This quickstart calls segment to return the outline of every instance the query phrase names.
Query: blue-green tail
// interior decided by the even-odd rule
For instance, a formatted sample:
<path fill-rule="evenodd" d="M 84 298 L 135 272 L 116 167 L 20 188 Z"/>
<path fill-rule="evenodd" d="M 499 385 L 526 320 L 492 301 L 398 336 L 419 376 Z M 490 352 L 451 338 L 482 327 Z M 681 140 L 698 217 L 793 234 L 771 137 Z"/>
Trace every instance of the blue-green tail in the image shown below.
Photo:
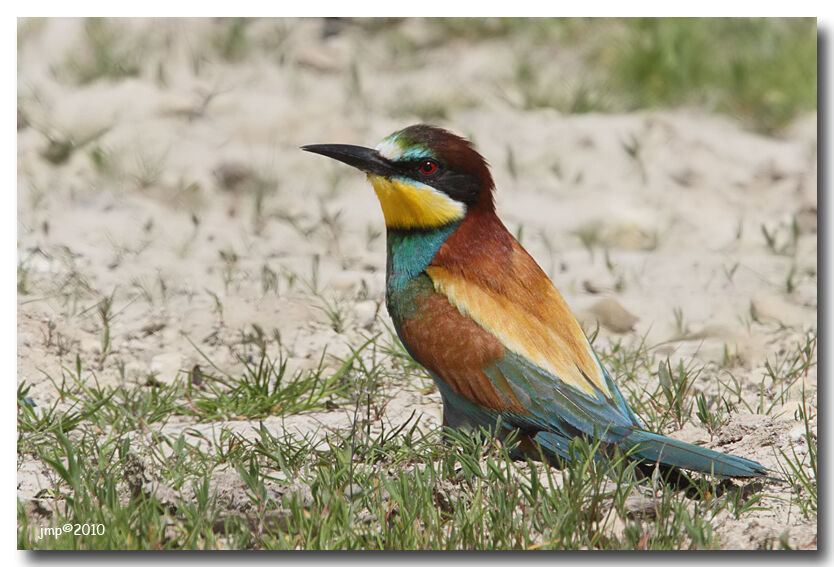
<path fill-rule="evenodd" d="M 698 472 L 730 477 L 760 477 L 781 480 L 773 476 L 774 472 L 759 463 L 743 458 L 709 449 L 642 430 L 633 429 L 617 443 L 624 449 L 629 451 L 632 456 L 650 462 Z"/>

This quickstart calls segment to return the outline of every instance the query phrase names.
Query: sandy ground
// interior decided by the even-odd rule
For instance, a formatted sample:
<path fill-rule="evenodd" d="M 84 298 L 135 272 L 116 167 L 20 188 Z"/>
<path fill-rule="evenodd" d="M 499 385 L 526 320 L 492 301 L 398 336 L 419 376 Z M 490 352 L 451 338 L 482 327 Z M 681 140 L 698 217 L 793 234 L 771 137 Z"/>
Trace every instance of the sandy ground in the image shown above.
<path fill-rule="evenodd" d="M 790 357 L 817 327 L 816 115 L 800 119 L 777 139 L 746 132 L 731 119 L 682 110 L 613 115 L 564 115 L 552 110 L 523 110 L 509 70 L 522 48 L 497 41 L 449 44 L 437 49 L 419 21 L 395 26 L 417 51 L 406 51 L 384 25 L 375 31 L 314 21 L 255 21 L 248 26 L 251 49 L 236 62 L 217 56 L 217 21 L 121 21 L 119 43 L 140 55 L 140 75 L 78 85 L 71 76 L 92 55 L 86 51 L 82 21 L 59 20 L 21 24 L 18 84 L 18 251 L 26 289 L 18 295 L 18 381 L 32 384 L 30 395 L 39 405 L 51 404 L 62 365 L 74 365 L 76 353 L 101 384 L 144 384 L 150 376 L 165 383 L 203 360 L 195 344 L 219 367 L 233 371 L 245 336 L 258 324 L 271 338 L 275 329 L 294 369 L 316 366 L 324 348 L 340 357 L 390 323 L 384 308 L 384 232 L 381 211 L 363 175 L 297 149 L 307 143 L 339 142 L 373 146 L 388 133 L 419 120 L 433 105 L 447 109 L 435 122 L 472 138 L 493 166 L 500 216 L 554 280 L 589 330 L 600 324 L 597 346 L 646 342 L 657 354 L 705 366 L 696 387 L 709 392 L 729 372 L 744 385 L 744 397 L 755 407 L 766 368 Z M 775 449 L 792 444 L 803 453 L 794 415 L 803 385 L 816 409 L 816 366 L 792 387 L 769 416 L 734 413 L 721 433 L 730 451 L 775 466 Z M 726 546 L 748 548 L 784 533 L 793 546 L 816 547 L 816 526 L 784 505 L 717 528 Z M 403 385 L 394 389 L 384 419 L 396 424 L 417 408 L 429 426 L 438 422 L 439 395 Z M 111 350 L 102 354 L 102 323 L 95 305 L 112 296 Z M 38 490 L 37 465 L 19 470 L 19 496 L 30 496 Z M 322 296 L 345 312 L 345 328 L 336 330 L 322 308 Z M 542 70 L 573 69 L 576 54 L 558 52 Z M 331 412 L 311 421 L 347 426 L 345 413 Z M 676 435 L 709 443 L 707 431 L 690 426 Z M 320 298 L 303 285 L 317 274 Z M 308 425 L 303 416 L 293 422 L 300 432 Z M 67 140 L 74 150 L 61 160 Z"/>

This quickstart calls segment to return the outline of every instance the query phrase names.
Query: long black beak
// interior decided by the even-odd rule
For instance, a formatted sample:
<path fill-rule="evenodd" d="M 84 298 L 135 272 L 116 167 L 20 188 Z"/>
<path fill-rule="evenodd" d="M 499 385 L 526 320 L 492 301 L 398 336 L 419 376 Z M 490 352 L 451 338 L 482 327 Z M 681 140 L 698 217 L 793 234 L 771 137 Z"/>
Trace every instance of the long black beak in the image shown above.
<path fill-rule="evenodd" d="M 301 149 L 307 151 L 323 155 L 345 163 L 368 173 L 384 176 L 390 176 L 395 172 L 390 162 L 379 155 L 376 150 L 359 146 L 339 144 L 317 144 L 301 146 Z"/>

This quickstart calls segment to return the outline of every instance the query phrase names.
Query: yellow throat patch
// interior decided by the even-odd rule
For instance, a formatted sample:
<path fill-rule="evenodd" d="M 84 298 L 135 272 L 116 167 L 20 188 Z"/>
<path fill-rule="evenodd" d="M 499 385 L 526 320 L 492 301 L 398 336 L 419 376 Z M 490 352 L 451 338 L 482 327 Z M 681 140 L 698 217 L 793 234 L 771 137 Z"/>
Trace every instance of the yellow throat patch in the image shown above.
<path fill-rule="evenodd" d="M 435 228 L 462 219 L 466 212 L 465 205 L 452 199 L 447 195 L 427 185 L 402 179 L 390 178 L 369 174 L 368 177 L 381 204 L 387 228 L 402 229 L 426 229 Z"/>

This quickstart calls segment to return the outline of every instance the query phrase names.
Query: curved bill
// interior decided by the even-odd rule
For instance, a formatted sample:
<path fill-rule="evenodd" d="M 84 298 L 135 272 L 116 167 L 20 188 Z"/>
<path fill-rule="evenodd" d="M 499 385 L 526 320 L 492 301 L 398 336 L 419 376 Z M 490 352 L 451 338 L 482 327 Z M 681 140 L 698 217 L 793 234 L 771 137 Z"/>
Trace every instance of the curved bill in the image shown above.
<path fill-rule="evenodd" d="M 391 176 L 395 172 L 390 162 L 381 157 L 376 150 L 359 146 L 340 144 L 315 144 L 302 146 L 302 150 L 323 155 L 350 165 L 368 173 L 383 176 Z"/>

